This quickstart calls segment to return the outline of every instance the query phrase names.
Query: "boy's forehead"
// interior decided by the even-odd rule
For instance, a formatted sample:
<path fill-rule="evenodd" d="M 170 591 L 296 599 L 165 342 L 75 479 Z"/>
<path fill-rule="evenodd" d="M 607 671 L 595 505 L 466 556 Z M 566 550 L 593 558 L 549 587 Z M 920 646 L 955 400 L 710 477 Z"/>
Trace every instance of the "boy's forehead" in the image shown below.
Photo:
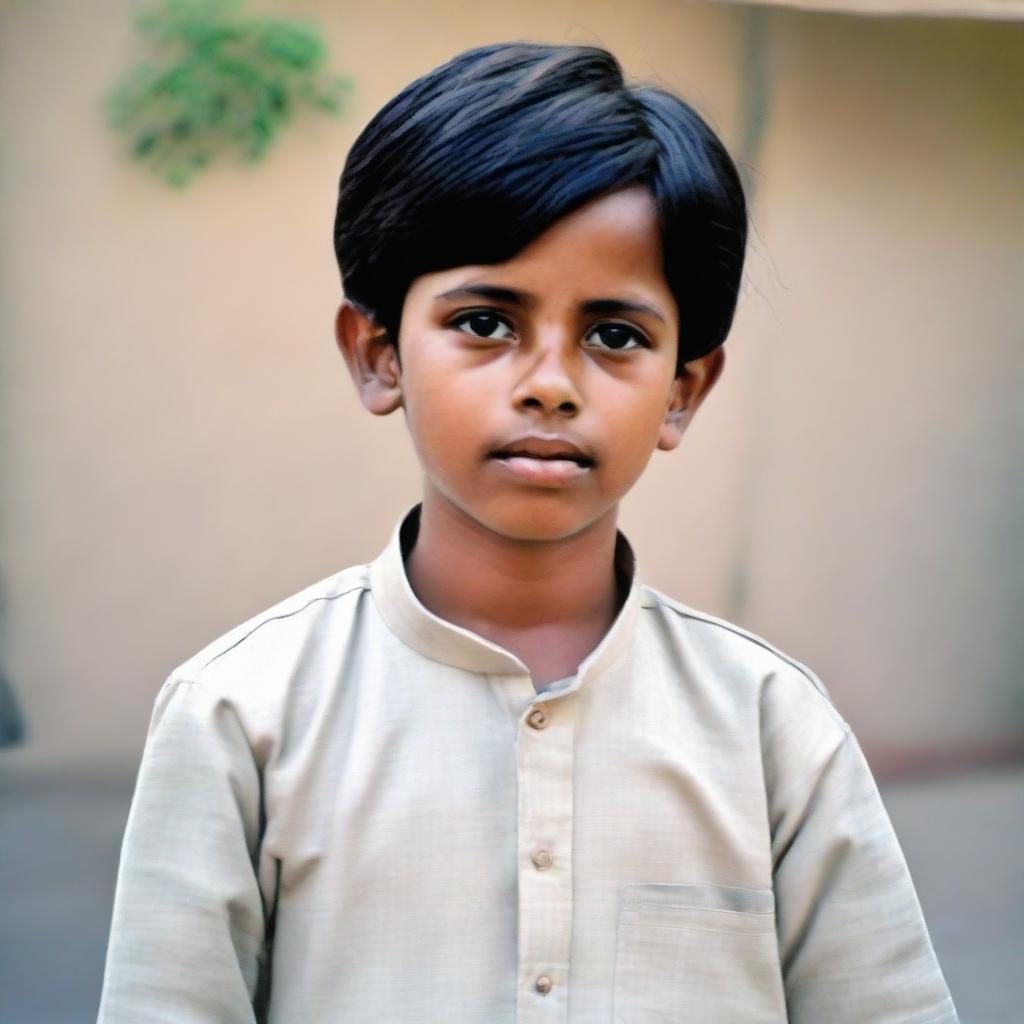
<path fill-rule="evenodd" d="M 605 244 L 617 250 L 624 250 L 634 247 L 652 256 L 659 265 L 661 257 L 661 239 L 659 222 L 654 200 L 644 187 L 633 186 L 594 199 L 552 223 L 520 252 L 517 257 L 537 255 L 546 250 L 571 249 L 580 244 L 591 246 Z"/>

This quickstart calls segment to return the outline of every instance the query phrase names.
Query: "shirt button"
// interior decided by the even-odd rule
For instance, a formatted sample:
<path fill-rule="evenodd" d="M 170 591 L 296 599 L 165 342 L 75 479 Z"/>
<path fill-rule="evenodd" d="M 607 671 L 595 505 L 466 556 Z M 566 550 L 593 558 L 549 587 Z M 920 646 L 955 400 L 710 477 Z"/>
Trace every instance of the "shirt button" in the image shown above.
<path fill-rule="evenodd" d="M 552 980 L 547 976 L 542 975 L 536 980 L 535 985 L 536 989 L 540 994 L 545 995 L 550 992 L 553 985 Z"/>
<path fill-rule="evenodd" d="M 527 721 L 530 726 L 535 729 L 544 729 L 548 723 L 548 715 L 541 707 L 534 707 L 528 716 Z"/>
<path fill-rule="evenodd" d="M 545 870 L 551 866 L 553 862 L 553 856 L 547 849 L 537 849 L 532 854 L 532 861 L 539 870 Z"/>

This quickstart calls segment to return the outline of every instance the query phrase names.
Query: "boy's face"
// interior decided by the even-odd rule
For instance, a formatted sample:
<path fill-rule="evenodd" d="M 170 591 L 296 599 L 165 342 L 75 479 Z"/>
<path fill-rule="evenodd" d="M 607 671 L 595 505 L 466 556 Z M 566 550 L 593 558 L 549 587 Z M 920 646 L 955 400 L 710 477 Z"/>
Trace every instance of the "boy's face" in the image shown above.
<path fill-rule="evenodd" d="M 646 190 L 634 187 L 597 200 L 560 220 L 508 262 L 466 267 L 422 275 L 409 288 L 402 312 L 399 343 L 401 367 L 391 346 L 374 337 L 373 326 L 347 304 L 338 315 L 338 338 L 367 408 L 382 414 L 401 406 L 425 475 L 424 503 L 441 503 L 510 540 L 556 540 L 572 536 L 605 517 L 615 518 L 618 503 L 638 479 L 655 448 L 671 450 L 722 369 L 722 349 L 686 365 L 683 376 L 676 378 L 678 310 L 662 273 L 660 237 L 653 203 Z M 547 458 L 562 450 L 585 462 Z"/>

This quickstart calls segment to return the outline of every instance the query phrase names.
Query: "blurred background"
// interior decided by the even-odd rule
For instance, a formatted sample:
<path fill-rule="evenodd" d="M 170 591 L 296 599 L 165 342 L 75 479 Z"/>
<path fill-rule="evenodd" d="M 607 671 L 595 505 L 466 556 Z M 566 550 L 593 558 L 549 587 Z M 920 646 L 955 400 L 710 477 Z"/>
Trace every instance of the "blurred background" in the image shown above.
<path fill-rule="evenodd" d="M 180 189 L 146 168 L 146 145 L 108 125 L 106 98 L 148 49 L 136 23 L 139 5 L 118 0 L 0 0 L 0 789 L 0 1020 L 14 1024 L 74 1024 L 95 1019 L 120 840 L 153 699 L 171 669 L 222 632 L 317 579 L 375 557 L 419 492 L 419 471 L 400 416 L 372 420 L 358 403 L 331 334 L 339 287 L 330 239 L 337 180 L 349 144 L 374 111 L 412 79 L 466 47 L 506 39 L 594 43 L 613 50 L 629 75 L 675 88 L 715 127 L 743 168 L 754 218 L 747 277 L 722 380 L 676 453 L 658 453 L 621 512 L 645 581 L 688 604 L 739 623 L 815 669 L 864 746 L 909 863 L 940 961 L 964 1022 L 1002 1024 L 1021 1019 L 1024 892 L 1024 656 L 1021 462 L 1024 424 L 1021 312 L 1024 155 L 1024 3 L 1011 0 L 750 4 L 672 0 L 526 0 L 502 4 L 461 0 L 251 0 L 235 13 L 308 23 L 325 47 L 324 70 L 349 80 L 339 113 L 303 112 L 277 133 L 259 162 L 217 158 Z"/>

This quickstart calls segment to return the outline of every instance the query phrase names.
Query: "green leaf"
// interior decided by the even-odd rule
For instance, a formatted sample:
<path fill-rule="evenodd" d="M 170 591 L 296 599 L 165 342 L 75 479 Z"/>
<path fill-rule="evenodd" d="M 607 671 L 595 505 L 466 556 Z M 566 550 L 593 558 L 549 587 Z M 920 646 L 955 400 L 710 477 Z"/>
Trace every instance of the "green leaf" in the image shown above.
<path fill-rule="evenodd" d="M 134 149 L 135 156 L 141 158 L 146 156 L 155 148 L 158 138 L 156 132 L 147 132 L 137 138 Z"/>
<path fill-rule="evenodd" d="M 260 157 L 273 141 L 298 107 L 338 114 L 352 85 L 349 79 L 319 72 L 327 53 L 318 28 L 296 20 L 247 17 L 242 0 L 161 0 L 138 17 L 137 24 L 151 51 L 149 58 L 128 70 L 112 88 L 105 102 L 110 126 L 130 137 L 132 156 L 145 162 L 175 188 L 185 188 L 195 174 L 229 152 L 251 161 Z"/>

